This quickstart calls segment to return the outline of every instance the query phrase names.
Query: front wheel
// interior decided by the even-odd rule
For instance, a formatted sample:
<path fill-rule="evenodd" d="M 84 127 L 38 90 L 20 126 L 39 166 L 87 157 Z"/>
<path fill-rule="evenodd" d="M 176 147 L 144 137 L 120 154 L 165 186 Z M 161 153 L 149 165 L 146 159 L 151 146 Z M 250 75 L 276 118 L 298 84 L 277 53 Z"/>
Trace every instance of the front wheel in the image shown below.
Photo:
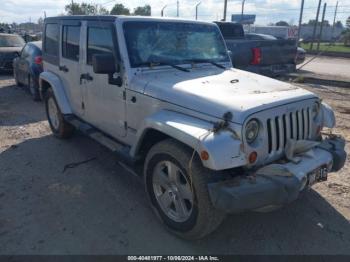
<path fill-rule="evenodd" d="M 145 176 L 145 186 L 152 205 L 156 213 L 164 223 L 167 228 L 181 237 L 189 239 L 198 239 L 203 237 L 215 230 L 220 224 L 224 218 L 224 214 L 213 207 L 210 199 L 207 185 L 210 177 L 209 171 L 203 167 L 196 154 L 192 160 L 192 152 L 192 150 L 172 139 L 167 139 L 153 146 L 146 157 L 144 174 Z M 188 165 L 192 161 L 191 170 Z"/>
<path fill-rule="evenodd" d="M 46 91 L 45 98 L 45 107 L 48 120 L 51 129 L 54 135 L 59 138 L 67 138 L 71 136 L 74 130 L 73 126 L 68 123 L 64 118 L 59 108 L 55 97 L 53 92 L 51 88 L 50 88 Z"/>

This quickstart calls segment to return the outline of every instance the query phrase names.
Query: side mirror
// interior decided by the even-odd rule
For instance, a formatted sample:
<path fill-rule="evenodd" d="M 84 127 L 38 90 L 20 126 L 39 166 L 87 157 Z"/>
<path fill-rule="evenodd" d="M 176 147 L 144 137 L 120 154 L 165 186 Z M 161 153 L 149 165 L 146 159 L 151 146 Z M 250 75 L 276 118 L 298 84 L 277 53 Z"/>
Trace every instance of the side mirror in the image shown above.
<path fill-rule="evenodd" d="M 109 54 L 96 54 L 92 56 L 92 61 L 93 69 L 94 73 L 99 74 L 113 74 L 118 71 L 117 70 L 116 66 L 116 62 L 113 55 Z"/>

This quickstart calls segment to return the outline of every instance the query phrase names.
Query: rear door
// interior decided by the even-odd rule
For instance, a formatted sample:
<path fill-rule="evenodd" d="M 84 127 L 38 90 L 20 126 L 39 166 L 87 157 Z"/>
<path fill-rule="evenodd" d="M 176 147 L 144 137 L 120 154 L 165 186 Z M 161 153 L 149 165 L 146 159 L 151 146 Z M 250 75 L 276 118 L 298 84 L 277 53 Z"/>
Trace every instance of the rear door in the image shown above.
<path fill-rule="evenodd" d="M 110 22 L 100 21 L 89 21 L 86 25 L 84 33 L 86 41 L 84 47 L 84 62 L 82 66 L 82 71 L 84 90 L 84 102 L 86 110 L 85 119 L 96 127 L 115 138 L 126 136 L 125 121 L 125 106 L 124 93 L 125 89 L 124 85 L 120 86 L 109 83 L 109 77 L 105 74 L 95 74 L 92 65 L 92 58 L 94 54 L 110 54 L 119 60 L 119 51 L 116 33 L 116 29 L 114 24 Z"/>
<path fill-rule="evenodd" d="M 84 113 L 84 105 L 82 99 L 82 88 L 80 84 L 81 60 L 81 52 L 80 48 L 81 44 L 81 26 L 81 21 L 71 21 L 63 20 L 61 26 L 61 37 L 59 69 L 58 73 L 64 85 L 74 113 L 75 114 L 80 117 L 82 117 Z"/>
<path fill-rule="evenodd" d="M 21 56 L 15 59 L 17 59 L 16 68 L 17 78 L 19 81 L 20 82 L 24 84 L 28 84 L 27 81 L 27 73 L 28 75 L 27 69 L 27 65 L 26 65 L 28 57 L 29 57 L 29 48 L 30 50 L 29 44 L 26 44 L 22 50 L 20 55 Z"/>

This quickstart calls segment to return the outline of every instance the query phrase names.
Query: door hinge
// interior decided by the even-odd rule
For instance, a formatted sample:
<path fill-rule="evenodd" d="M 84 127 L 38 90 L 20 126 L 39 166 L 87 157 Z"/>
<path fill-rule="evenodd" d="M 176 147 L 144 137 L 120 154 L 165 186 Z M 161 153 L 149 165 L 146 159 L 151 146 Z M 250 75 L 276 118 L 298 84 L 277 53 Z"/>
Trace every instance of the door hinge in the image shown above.
<path fill-rule="evenodd" d="M 127 129 L 127 123 L 128 122 L 124 121 L 124 127 L 126 131 Z"/>
<path fill-rule="evenodd" d="M 124 89 L 123 94 L 123 100 L 126 100 L 126 91 Z"/>

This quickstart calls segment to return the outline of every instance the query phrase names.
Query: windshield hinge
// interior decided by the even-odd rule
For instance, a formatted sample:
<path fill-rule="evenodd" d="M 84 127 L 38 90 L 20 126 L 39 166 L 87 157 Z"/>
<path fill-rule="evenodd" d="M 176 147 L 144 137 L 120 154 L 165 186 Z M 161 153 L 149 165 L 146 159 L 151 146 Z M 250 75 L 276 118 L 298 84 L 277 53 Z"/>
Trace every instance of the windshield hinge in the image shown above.
<path fill-rule="evenodd" d="M 128 122 L 124 121 L 124 129 L 127 130 L 127 126 L 128 128 L 127 124 L 127 123 Z"/>
<path fill-rule="evenodd" d="M 123 94 L 123 100 L 126 100 L 126 91 L 124 89 Z"/>

